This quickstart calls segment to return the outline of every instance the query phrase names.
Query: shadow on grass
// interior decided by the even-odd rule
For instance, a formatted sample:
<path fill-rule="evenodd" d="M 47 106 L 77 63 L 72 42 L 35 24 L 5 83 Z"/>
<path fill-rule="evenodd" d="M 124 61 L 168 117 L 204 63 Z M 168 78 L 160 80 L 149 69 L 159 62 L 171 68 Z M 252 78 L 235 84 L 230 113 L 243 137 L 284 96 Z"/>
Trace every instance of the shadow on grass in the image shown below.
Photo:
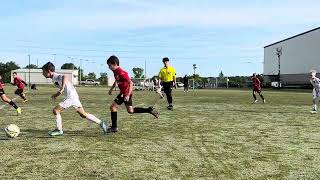
<path fill-rule="evenodd" d="M 43 138 L 54 138 L 48 135 L 49 130 L 43 129 L 21 129 L 21 137 L 26 137 Z M 94 132 L 80 130 L 76 131 L 69 130 L 65 130 L 64 133 L 63 137 L 98 137 L 103 135 L 100 133 L 92 133 Z"/>

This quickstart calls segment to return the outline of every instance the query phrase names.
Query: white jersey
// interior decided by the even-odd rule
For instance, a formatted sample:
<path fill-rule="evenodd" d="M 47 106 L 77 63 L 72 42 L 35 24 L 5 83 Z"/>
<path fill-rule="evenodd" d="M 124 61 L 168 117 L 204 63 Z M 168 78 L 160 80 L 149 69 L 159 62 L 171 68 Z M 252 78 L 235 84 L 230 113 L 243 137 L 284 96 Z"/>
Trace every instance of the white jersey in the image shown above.
<path fill-rule="evenodd" d="M 310 82 L 313 86 L 313 96 L 314 100 L 316 98 L 320 98 L 320 79 L 316 77 L 317 78 L 311 79 L 310 78 Z"/>
<path fill-rule="evenodd" d="M 64 94 L 65 98 L 79 99 L 78 93 L 77 92 L 74 86 L 68 81 L 65 83 Z M 61 88 L 62 86 L 63 75 L 62 75 L 55 73 L 54 74 L 52 80 L 56 87 Z"/>

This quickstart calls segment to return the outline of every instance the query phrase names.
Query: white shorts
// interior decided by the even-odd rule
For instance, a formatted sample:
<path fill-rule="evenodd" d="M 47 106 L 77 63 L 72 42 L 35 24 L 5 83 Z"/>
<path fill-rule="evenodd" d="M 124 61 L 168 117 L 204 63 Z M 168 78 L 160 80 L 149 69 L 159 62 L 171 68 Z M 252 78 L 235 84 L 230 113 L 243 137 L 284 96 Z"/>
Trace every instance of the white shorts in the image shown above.
<path fill-rule="evenodd" d="M 72 106 L 72 107 L 77 108 L 81 108 L 82 106 L 81 102 L 80 102 L 79 98 L 67 98 L 65 99 L 60 104 L 59 102 L 59 106 L 60 106 L 65 109 L 67 109 Z"/>
<path fill-rule="evenodd" d="M 313 89 L 313 99 L 315 99 L 320 98 L 320 90 Z"/>

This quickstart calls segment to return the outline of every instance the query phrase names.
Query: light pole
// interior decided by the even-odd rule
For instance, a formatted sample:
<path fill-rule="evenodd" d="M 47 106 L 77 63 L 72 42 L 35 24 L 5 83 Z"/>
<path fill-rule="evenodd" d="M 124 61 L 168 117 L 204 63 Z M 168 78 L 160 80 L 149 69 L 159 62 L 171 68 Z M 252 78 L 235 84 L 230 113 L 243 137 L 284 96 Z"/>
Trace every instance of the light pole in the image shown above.
<path fill-rule="evenodd" d="M 281 73 L 281 59 L 282 51 L 282 47 L 278 47 L 277 49 L 276 47 L 276 54 L 278 58 L 278 87 L 280 90 L 281 86 L 281 77 L 280 79 Z"/>

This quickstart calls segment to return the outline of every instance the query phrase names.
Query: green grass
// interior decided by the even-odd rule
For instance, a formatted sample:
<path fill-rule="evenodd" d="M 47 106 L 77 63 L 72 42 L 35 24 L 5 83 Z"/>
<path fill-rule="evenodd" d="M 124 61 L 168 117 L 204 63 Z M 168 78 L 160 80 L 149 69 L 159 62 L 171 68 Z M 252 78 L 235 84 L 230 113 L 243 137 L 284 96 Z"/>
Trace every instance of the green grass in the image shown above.
<path fill-rule="evenodd" d="M 21 129 L 21 135 L 16 139 L 7 139 L 4 131 L 0 131 L 0 179 L 154 179 L 320 179 L 320 115 L 312 115 L 308 113 L 311 108 L 311 93 L 299 92 L 284 92 L 268 91 L 264 93 L 268 104 L 252 104 L 251 91 L 229 90 L 199 90 L 185 94 L 179 90 L 174 92 L 175 108 L 173 112 L 166 110 L 166 100 L 159 101 L 157 106 L 161 113 L 160 119 L 156 120 L 150 115 L 128 115 L 123 106 L 118 112 L 120 133 L 104 136 L 98 126 L 82 119 L 71 109 L 62 114 L 65 136 L 56 138 L 49 138 L 46 133 L 55 127 L 54 117 L 51 112 L 53 107 L 60 101 L 52 102 L 49 97 L 57 89 L 41 86 L 39 90 L 29 95 L 31 101 L 24 105 L 19 98 L 16 102 L 23 107 L 23 116 L 16 117 L 15 111 L 6 106 L 0 113 L 0 127 L 2 128 L 11 123 L 17 124 Z M 82 87 L 77 89 L 85 109 L 110 123 L 109 106 L 116 94 L 108 97 L 106 88 Z M 146 106 L 155 102 L 157 95 L 151 92 L 135 92 L 133 104 Z M 6 88 L 7 95 L 12 96 L 13 88 Z"/>

